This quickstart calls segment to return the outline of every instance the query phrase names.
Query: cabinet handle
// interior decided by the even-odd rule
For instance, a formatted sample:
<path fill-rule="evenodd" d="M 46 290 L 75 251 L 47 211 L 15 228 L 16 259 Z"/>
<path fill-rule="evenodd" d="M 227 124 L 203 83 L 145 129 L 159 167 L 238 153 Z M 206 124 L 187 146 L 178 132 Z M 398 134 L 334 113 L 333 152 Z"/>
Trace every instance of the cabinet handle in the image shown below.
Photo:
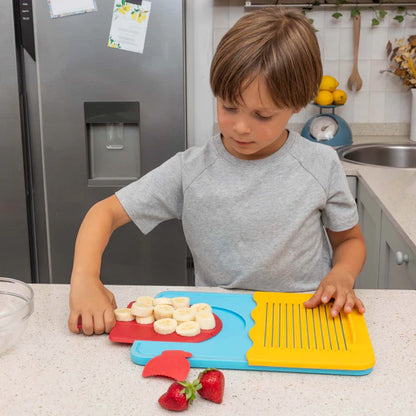
<path fill-rule="evenodd" d="M 407 263 L 409 262 L 409 258 L 408 254 L 404 254 L 400 251 L 397 251 L 396 254 L 396 264 L 398 265 L 402 265 L 403 263 Z"/>

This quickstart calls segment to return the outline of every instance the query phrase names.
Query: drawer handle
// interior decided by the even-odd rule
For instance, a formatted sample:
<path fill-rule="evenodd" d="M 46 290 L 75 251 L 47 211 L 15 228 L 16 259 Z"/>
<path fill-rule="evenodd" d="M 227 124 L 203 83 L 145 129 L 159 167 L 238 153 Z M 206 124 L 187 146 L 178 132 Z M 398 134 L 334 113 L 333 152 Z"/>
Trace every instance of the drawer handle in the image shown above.
<path fill-rule="evenodd" d="M 407 264 L 409 261 L 409 256 L 407 254 L 403 254 L 401 251 L 397 251 L 396 254 L 396 263 L 397 265 L 401 265 L 405 263 Z"/>

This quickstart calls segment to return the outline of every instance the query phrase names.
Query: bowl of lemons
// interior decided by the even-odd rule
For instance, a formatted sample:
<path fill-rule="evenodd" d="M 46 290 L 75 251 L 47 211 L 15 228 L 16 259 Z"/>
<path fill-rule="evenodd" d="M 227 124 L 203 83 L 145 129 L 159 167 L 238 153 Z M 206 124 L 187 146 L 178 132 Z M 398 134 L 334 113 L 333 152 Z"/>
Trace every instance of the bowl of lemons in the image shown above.
<path fill-rule="evenodd" d="M 347 95 L 344 90 L 338 89 L 339 83 L 333 76 L 327 75 L 323 75 L 319 89 L 319 90 L 313 102 L 318 105 L 324 107 L 333 105 L 338 106 L 345 104 L 347 100 Z"/>

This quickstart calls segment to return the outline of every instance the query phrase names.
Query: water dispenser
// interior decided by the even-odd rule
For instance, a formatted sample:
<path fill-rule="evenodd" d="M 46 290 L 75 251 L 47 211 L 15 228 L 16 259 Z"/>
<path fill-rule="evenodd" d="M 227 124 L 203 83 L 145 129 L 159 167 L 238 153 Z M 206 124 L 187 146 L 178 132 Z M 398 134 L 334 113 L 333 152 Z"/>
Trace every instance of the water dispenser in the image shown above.
<path fill-rule="evenodd" d="M 88 159 L 88 186 L 123 186 L 140 177 L 140 107 L 139 102 L 85 102 L 84 106 Z"/>

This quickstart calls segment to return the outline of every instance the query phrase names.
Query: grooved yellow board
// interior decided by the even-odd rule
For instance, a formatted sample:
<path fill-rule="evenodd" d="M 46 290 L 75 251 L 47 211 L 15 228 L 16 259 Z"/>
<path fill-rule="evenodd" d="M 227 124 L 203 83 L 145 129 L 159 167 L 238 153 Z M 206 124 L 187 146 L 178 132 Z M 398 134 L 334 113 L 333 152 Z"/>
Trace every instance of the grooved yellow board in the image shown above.
<path fill-rule="evenodd" d="M 255 292 L 253 297 L 257 305 L 251 314 L 255 324 L 249 332 L 249 336 L 253 343 L 246 355 L 249 365 L 258 366 L 342 370 L 348 371 L 355 370 L 366 370 L 373 367 L 375 363 L 375 357 L 365 321 L 364 316 L 354 310 L 351 314 L 340 313 L 335 319 L 330 315 L 331 304 L 322 304 L 315 308 L 308 309 L 303 306 L 303 302 L 310 298 L 311 294 L 264 292 Z"/>

